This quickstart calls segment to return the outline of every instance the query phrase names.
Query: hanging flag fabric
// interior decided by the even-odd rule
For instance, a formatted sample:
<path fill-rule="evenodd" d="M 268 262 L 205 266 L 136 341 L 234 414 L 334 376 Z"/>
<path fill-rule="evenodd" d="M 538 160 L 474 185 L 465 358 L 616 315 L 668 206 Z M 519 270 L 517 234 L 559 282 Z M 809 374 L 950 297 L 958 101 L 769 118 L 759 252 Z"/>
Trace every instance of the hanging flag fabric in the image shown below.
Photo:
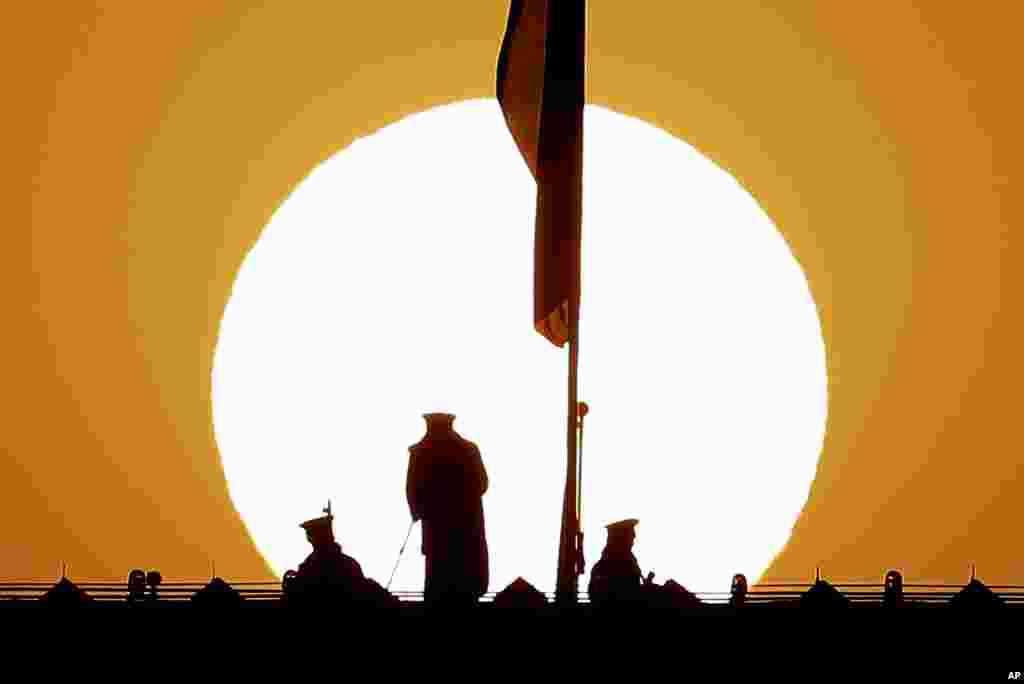
<path fill-rule="evenodd" d="M 534 273 L 534 322 L 536 330 L 558 347 L 563 346 L 569 337 L 574 292 L 579 284 L 579 247 L 582 200 L 582 165 L 585 58 L 585 0 L 512 0 L 507 27 L 500 53 L 497 72 L 497 97 L 509 130 L 537 183 Z"/>

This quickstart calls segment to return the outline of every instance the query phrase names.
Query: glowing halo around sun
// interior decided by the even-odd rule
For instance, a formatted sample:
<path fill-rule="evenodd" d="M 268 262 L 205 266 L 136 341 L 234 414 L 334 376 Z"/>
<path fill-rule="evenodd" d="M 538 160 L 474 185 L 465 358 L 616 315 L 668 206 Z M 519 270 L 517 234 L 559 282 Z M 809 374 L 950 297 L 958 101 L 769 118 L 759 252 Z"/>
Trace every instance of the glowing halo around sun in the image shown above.
<path fill-rule="evenodd" d="M 332 499 L 338 540 L 371 577 L 386 583 L 410 523 L 404 493 L 408 447 L 422 437 L 426 411 L 454 412 L 456 430 L 479 445 L 492 483 L 484 499 L 493 592 L 521 575 L 543 590 L 553 590 L 565 468 L 566 355 L 532 331 L 532 287 L 535 186 L 492 99 L 456 103 L 411 116 L 351 145 L 315 168 L 279 208 L 240 269 L 221 327 L 213 374 L 214 427 L 232 499 L 258 547 L 278 574 L 297 566 L 310 550 L 299 525 Z M 755 581 L 785 544 L 809 493 L 824 435 L 827 401 L 825 354 L 817 312 L 803 273 L 771 221 L 736 180 L 685 143 L 646 123 L 593 106 L 586 108 L 580 397 L 590 405 L 584 435 L 583 514 L 588 569 L 600 555 L 606 523 L 628 517 L 640 518 L 635 552 L 643 569 L 698 591 L 726 591 L 735 571 Z M 416 527 L 391 588 L 421 590 L 424 566 Z"/>

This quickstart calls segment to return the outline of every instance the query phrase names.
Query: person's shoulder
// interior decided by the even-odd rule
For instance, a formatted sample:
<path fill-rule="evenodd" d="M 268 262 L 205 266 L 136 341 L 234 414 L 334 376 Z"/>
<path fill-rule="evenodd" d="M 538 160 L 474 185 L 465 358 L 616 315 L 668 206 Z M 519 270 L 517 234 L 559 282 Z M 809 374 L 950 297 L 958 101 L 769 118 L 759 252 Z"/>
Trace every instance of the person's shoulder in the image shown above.
<path fill-rule="evenodd" d="M 479 453 L 479 449 L 478 445 L 474 442 L 459 435 L 458 439 L 463 446 L 466 450 L 472 452 Z"/>
<path fill-rule="evenodd" d="M 311 570 L 315 566 L 317 559 L 314 554 L 309 554 L 299 565 L 296 572 L 300 575 Z"/>
<path fill-rule="evenodd" d="M 363 572 L 361 566 L 357 560 L 351 556 L 346 554 L 342 554 L 343 558 L 343 562 L 352 570 L 361 576 L 363 575 Z"/>

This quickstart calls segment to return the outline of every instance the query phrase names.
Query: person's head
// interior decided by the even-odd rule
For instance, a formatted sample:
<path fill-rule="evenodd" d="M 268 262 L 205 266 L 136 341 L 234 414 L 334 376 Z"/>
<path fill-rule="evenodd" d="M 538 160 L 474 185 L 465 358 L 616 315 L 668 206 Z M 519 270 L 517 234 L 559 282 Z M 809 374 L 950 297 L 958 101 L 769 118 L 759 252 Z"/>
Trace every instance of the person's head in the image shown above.
<path fill-rule="evenodd" d="M 147 583 L 147 577 L 146 572 L 140 569 L 136 569 L 131 571 L 128 578 L 128 584 L 130 595 L 133 597 L 137 597 L 144 594 Z"/>
<path fill-rule="evenodd" d="M 608 535 L 607 545 L 612 548 L 624 550 L 631 550 L 634 544 L 636 536 L 635 527 L 638 523 L 638 519 L 627 519 L 607 525 L 606 528 Z"/>
<path fill-rule="evenodd" d="M 329 515 L 307 521 L 300 525 L 306 532 L 307 539 L 314 548 L 317 548 L 331 543 L 335 541 L 332 527 L 333 516 Z"/>
<path fill-rule="evenodd" d="M 885 577 L 885 591 L 890 594 L 895 593 L 902 593 L 903 589 L 903 581 L 901 573 L 895 570 L 890 570 Z"/>
<path fill-rule="evenodd" d="M 453 425 L 455 418 L 454 414 L 442 413 L 428 413 L 422 415 L 426 422 L 428 434 L 441 434 L 453 431 Z"/>

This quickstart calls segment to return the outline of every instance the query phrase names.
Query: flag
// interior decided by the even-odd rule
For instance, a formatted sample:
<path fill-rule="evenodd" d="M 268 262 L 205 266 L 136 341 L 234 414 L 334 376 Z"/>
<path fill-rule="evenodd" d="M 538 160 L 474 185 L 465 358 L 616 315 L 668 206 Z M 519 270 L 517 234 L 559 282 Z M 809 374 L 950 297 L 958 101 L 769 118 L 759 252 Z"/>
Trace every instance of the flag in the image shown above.
<path fill-rule="evenodd" d="M 534 328 L 559 348 L 569 339 L 571 322 L 578 317 L 579 252 L 582 200 L 582 169 L 586 0 L 512 0 L 505 34 L 499 56 L 497 74 L 497 97 L 509 130 L 537 184 L 536 219 L 534 253 Z"/>

